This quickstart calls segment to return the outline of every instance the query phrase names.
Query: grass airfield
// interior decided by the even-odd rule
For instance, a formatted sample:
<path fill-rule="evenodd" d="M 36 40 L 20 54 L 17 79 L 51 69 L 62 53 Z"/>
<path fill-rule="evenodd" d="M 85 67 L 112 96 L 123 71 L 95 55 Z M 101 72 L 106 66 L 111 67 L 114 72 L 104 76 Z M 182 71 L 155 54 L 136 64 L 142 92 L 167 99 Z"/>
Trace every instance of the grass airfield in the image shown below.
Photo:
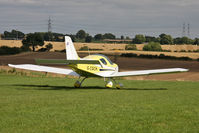
<path fill-rule="evenodd" d="M 45 77 L 35 77 L 15 75 L 0 74 L 0 132 L 5 133 L 47 133 L 61 133 L 70 132 L 79 133 L 83 132 L 86 133 L 104 133 L 102 132 L 114 133 L 118 132 L 127 133 L 137 132 L 146 133 L 152 132 L 156 133 L 169 133 L 173 132 L 178 133 L 199 133 L 199 82 L 167 81 L 143 81 L 121 80 L 125 87 L 121 90 L 104 88 L 104 83 L 103 79 L 91 79 L 85 80 L 82 88 L 78 89 L 73 88 L 73 85 L 76 79 Z"/>

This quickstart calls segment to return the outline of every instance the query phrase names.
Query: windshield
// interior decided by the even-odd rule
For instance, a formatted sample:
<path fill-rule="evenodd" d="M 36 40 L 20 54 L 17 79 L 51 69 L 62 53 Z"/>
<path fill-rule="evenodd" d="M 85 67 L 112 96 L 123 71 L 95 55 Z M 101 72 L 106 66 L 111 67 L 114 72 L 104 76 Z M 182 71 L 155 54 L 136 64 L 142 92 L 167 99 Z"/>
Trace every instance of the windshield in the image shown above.
<path fill-rule="evenodd" d="M 97 55 L 102 56 L 107 59 L 108 62 L 112 65 L 114 64 L 112 62 L 107 56 L 99 54 L 94 54 Z"/>
<path fill-rule="evenodd" d="M 107 62 L 102 58 L 99 60 L 105 65 L 107 65 Z"/>

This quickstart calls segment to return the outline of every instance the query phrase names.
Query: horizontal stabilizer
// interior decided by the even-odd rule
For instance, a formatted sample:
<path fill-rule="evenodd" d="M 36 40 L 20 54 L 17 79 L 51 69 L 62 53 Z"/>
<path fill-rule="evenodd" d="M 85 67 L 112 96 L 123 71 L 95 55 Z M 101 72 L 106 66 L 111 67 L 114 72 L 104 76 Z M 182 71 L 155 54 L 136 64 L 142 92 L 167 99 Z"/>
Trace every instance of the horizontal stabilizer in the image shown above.
<path fill-rule="evenodd" d="M 97 60 L 72 60 L 58 59 L 35 59 L 36 63 L 39 64 L 99 64 L 101 63 Z"/>

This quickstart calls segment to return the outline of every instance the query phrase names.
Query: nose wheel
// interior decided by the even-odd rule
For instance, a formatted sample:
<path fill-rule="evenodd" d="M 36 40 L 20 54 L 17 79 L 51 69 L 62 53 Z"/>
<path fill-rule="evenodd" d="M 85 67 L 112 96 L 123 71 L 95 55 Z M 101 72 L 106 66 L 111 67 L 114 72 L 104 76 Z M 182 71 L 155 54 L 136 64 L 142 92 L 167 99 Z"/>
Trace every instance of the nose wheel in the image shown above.
<path fill-rule="evenodd" d="M 123 88 L 123 84 L 118 82 L 118 83 L 113 79 L 112 79 L 108 81 L 107 81 L 105 85 L 106 88 L 112 88 L 113 86 L 113 82 L 111 80 L 113 80 L 115 84 L 115 87 L 118 89 L 122 89 Z"/>
<path fill-rule="evenodd" d="M 112 81 L 108 81 L 105 86 L 107 88 L 112 88 L 113 86 L 113 82 Z"/>

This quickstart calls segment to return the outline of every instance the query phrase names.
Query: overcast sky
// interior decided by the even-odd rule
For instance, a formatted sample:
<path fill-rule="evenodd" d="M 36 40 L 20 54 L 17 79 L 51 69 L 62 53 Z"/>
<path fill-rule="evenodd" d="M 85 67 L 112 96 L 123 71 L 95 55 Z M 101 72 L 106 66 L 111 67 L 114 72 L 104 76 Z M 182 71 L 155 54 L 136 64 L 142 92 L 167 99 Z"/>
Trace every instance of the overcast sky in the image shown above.
<path fill-rule="evenodd" d="M 190 24 L 190 29 L 191 37 L 199 37 L 199 0 L 131 0 L 0 0 L 0 33 L 2 33 L 6 30 L 17 29 L 22 31 L 26 33 L 32 32 L 43 31 L 47 31 L 47 22 L 50 15 L 52 22 L 52 32 L 68 33 L 73 34 L 77 32 L 78 30 L 83 29 L 92 35 L 99 33 L 105 33 L 109 32 L 113 33 L 119 37 L 122 35 L 132 37 L 136 34 L 142 34 L 154 36 L 157 36 L 162 33 L 166 33 L 176 37 L 178 36 L 182 36 L 182 31 L 183 23 L 186 23 L 186 29 L 189 22 Z"/>

